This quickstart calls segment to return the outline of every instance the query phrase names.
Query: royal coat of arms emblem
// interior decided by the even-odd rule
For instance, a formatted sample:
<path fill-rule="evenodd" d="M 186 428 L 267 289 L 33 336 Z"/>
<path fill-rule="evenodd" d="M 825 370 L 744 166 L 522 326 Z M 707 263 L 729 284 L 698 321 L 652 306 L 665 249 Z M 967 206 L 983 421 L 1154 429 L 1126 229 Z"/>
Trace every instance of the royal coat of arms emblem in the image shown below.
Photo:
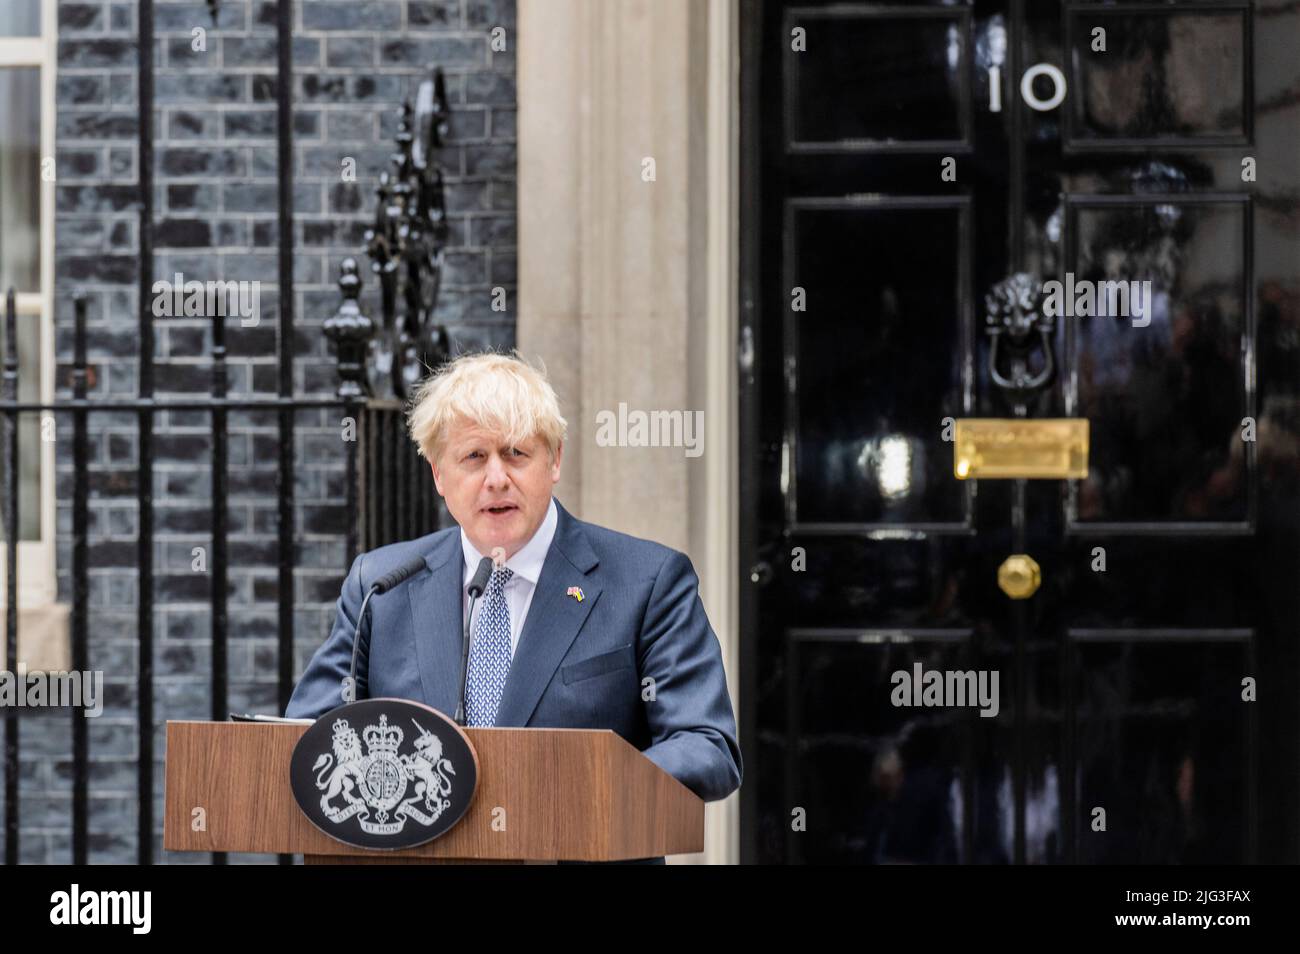
<path fill-rule="evenodd" d="M 401 848 L 423 843 L 451 827 L 467 808 L 477 780 L 476 762 L 465 735 L 438 711 L 408 701 L 376 699 L 345 705 L 326 714 L 305 732 L 291 761 L 291 781 L 300 806 L 316 826 L 339 840 L 365 847 Z"/>

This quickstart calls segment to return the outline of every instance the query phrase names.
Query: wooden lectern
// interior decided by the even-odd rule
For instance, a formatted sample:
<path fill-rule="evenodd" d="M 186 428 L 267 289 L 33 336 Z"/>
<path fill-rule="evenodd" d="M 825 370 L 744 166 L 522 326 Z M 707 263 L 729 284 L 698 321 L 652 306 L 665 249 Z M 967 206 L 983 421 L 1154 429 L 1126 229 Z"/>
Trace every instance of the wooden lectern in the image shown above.
<path fill-rule="evenodd" d="M 611 730 L 543 728 L 466 728 L 479 760 L 479 784 L 468 812 L 451 830 L 424 845 L 398 850 L 356 848 L 336 840 L 315 827 L 298 807 L 289 783 L 290 758 L 307 725 L 236 722 L 167 721 L 164 847 L 171 851 L 302 853 L 306 863 L 488 863 L 621 860 L 703 851 L 704 802 Z M 194 809 L 204 808 L 206 830 L 193 830 Z M 504 830 L 494 830 L 494 820 L 504 817 Z"/>

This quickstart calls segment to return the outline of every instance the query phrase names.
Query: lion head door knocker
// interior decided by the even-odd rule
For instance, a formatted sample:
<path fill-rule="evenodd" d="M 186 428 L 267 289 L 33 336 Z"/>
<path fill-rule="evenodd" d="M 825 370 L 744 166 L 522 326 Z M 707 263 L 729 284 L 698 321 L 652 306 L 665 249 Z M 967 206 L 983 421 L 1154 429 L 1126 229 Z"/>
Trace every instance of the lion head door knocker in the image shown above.
<path fill-rule="evenodd" d="M 989 369 L 993 381 L 1006 395 L 1018 417 L 1025 416 L 1031 399 L 1050 383 L 1055 373 L 1053 342 L 1054 323 L 1052 317 L 1041 313 L 1042 283 L 1032 275 L 1021 272 L 1012 275 L 993 286 L 986 295 L 986 333 L 990 336 Z M 1032 357 L 1036 348 L 1042 352 L 1042 363 L 1035 372 Z"/>

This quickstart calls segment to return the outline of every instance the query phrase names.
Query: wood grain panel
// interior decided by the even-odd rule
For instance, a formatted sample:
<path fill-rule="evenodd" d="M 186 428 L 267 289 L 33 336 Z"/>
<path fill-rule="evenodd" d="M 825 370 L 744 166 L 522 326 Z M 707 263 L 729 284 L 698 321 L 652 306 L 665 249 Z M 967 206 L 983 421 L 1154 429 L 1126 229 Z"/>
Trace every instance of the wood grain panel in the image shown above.
<path fill-rule="evenodd" d="M 465 817 L 446 834 L 425 845 L 393 852 L 360 849 L 338 842 L 318 829 L 300 812 L 288 782 L 291 754 L 306 725 L 168 721 L 167 740 L 164 846 L 167 850 L 296 853 L 347 858 L 529 860 L 618 860 L 702 851 L 704 802 L 611 730 L 541 728 L 467 728 L 481 768 L 477 791 Z M 190 821 L 195 807 L 206 808 L 206 831 L 192 831 Z"/>

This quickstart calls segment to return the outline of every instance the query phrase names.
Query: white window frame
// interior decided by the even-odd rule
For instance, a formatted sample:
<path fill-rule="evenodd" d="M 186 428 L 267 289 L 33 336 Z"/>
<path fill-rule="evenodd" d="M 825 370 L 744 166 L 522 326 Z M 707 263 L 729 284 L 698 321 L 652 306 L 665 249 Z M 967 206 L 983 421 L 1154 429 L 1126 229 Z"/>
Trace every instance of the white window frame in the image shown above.
<path fill-rule="evenodd" d="M 49 605 L 57 599 L 56 555 L 55 442 L 41 440 L 40 487 L 41 539 L 33 541 L 18 541 L 19 581 L 19 609 Z M 0 68 L 33 67 L 40 69 L 41 111 L 41 158 L 55 158 L 58 0 L 41 0 L 41 35 L 34 37 L 0 37 Z M 41 246 L 40 289 L 16 294 L 17 315 L 39 316 L 40 342 L 40 402 L 53 403 L 55 370 L 53 322 L 54 293 L 55 182 L 41 178 L 39 237 Z M 7 604 L 7 548 L 0 544 L 0 609 Z M 3 314 L 3 295 L 6 290 L 0 289 L 0 318 Z"/>

